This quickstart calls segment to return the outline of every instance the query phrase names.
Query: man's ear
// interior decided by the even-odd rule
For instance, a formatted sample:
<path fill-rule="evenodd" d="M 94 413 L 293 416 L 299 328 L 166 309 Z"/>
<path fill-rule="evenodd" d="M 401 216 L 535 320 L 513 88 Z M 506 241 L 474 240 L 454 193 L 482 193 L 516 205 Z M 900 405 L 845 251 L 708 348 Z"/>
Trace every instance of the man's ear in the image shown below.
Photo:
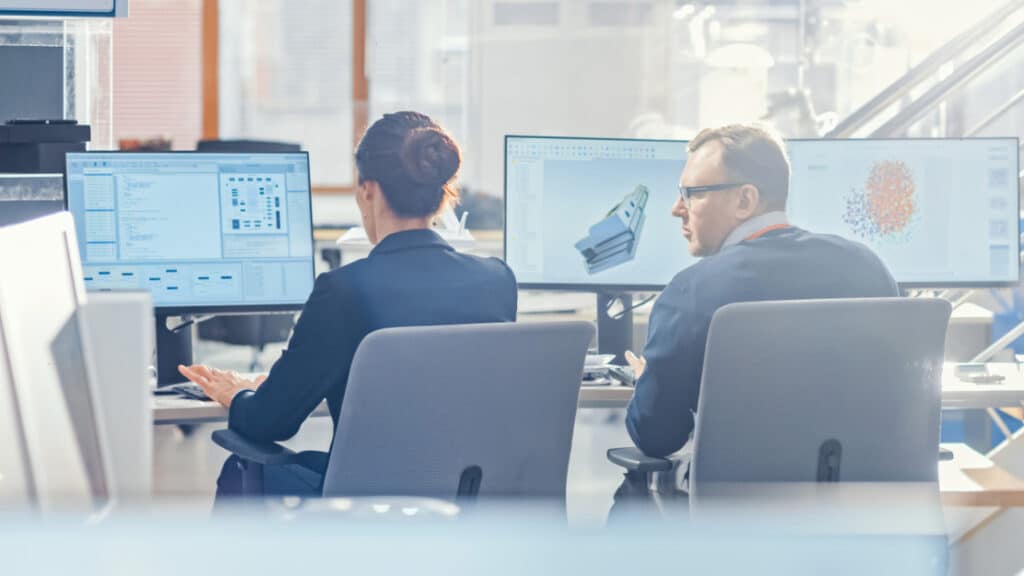
<path fill-rule="evenodd" d="M 363 180 L 357 187 L 356 192 L 360 199 L 360 200 L 367 204 L 372 200 L 375 194 L 375 190 L 379 186 L 376 182 L 369 180 Z"/>
<path fill-rule="evenodd" d="M 760 206 L 760 193 L 756 186 L 749 184 L 745 184 L 739 190 L 739 194 L 737 200 L 737 216 L 741 219 L 748 219 L 758 214 Z"/>

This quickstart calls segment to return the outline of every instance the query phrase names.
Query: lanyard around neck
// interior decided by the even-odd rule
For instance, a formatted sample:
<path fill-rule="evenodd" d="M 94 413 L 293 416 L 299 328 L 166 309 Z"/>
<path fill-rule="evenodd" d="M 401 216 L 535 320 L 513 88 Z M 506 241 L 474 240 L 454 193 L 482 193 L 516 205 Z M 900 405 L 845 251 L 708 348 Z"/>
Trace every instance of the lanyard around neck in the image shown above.
<path fill-rule="evenodd" d="M 744 238 L 744 241 L 752 240 L 760 237 L 769 232 L 776 230 L 787 228 L 789 227 L 789 224 L 777 224 L 775 225 L 769 226 L 757 231 L 750 235 Z"/>

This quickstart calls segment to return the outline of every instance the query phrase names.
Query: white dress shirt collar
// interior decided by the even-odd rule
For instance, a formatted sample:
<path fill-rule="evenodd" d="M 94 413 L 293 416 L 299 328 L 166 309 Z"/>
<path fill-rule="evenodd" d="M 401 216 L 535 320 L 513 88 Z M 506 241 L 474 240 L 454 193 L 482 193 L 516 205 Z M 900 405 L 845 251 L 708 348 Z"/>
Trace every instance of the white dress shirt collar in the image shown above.
<path fill-rule="evenodd" d="M 729 246 L 739 243 L 749 236 L 769 227 L 781 225 L 788 225 L 788 219 L 785 212 L 781 211 L 771 211 L 754 217 L 738 225 L 726 238 L 721 247 L 723 249 Z"/>

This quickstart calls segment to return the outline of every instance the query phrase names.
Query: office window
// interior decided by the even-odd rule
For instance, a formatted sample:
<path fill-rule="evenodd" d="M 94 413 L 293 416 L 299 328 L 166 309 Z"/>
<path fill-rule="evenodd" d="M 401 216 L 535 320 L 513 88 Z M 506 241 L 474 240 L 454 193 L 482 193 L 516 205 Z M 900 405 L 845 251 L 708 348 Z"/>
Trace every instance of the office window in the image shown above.
<path fill-rule="evenodd" d="M 370 123 L 385 113 L 400 110 L 414 110 L 427 114 L 446 128 L 461 142 L 468 136 L 466 128 L 466 101 L 465 96 L 468 65 L 468 15 L 467 0 L 422 0 L 413 4 L 403 0 L 369 0 L 367 16 L 367 66 L 366 73 L 369 89 L 369 117 Z"/>
<path fill-rule="evenodd" d="M 201 19 L 202 0 L 132 0 L 129 18 L 116 18 L 113 25 L 113 123 L 114 143 L 126 139 L 168 138 L 176 149 L 193 149 L 201 133 L 202 112 L 201 81 L 202 62 Z"/>
<path fill-rule="evenodd" d="M 300 2 L 279 0 L 219 0 L 220 47 L 219 78 L 219 137 L 299 142 L 310 154 L 311 179 L 315 188 L 338 188 L 351 186 L 354 181 L 352 76 L 353 60 L 352 20 L 353 4 L 351 0 L 304 0 Z"/>

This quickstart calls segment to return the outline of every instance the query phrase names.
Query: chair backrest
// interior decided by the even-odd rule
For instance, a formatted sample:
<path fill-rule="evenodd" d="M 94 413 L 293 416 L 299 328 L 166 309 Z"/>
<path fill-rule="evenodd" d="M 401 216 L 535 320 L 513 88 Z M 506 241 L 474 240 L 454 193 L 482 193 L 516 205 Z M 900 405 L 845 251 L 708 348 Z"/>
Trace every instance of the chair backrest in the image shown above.
<path fill-rule="evenodd" d="M 391 328 L 373 332 L 362 341 L 354 357 L 324 483 L 324 496 L 361 495 L 407 495 L 455 499 L 458 493 L 500 497 L 521 496 L 564 499 L 569 456 L 585 354 L 596 330 L 588 322 L 514 323 Z"/>
<path fill-rule="evenodd" d="M 878 298 L 741 303 L 722 307 L 712 319 L 706 349 L 694 442 L 694 458 L 691 470 L 691 497 L 700 497 L 702 487 L 715 483 L 848 481 L 869 482 L 936 482 L 944 341 L 951 309 L 949 302 L 934 299 Z"/>
<path fill-rule="evenodd" d="M 223 315 L 211 318 L 199 324 L 197 328 L 199 339 L 222 342 L 235 345 L 252 346 L 262 349 L 266 344 L 277 342 L 287 342 L 294 324 L 294 314 L 278 314 Z"/>
<path fill-rule="evenodd" d="M 196 151 L 201 152 L 217 152 L 266 153 L 276 153 L 297 152 L 301 151 L 301 144 L 288 142 L 238 139 L 234 140 L 214 140 L 201 140 L 197 142 Z"/>

